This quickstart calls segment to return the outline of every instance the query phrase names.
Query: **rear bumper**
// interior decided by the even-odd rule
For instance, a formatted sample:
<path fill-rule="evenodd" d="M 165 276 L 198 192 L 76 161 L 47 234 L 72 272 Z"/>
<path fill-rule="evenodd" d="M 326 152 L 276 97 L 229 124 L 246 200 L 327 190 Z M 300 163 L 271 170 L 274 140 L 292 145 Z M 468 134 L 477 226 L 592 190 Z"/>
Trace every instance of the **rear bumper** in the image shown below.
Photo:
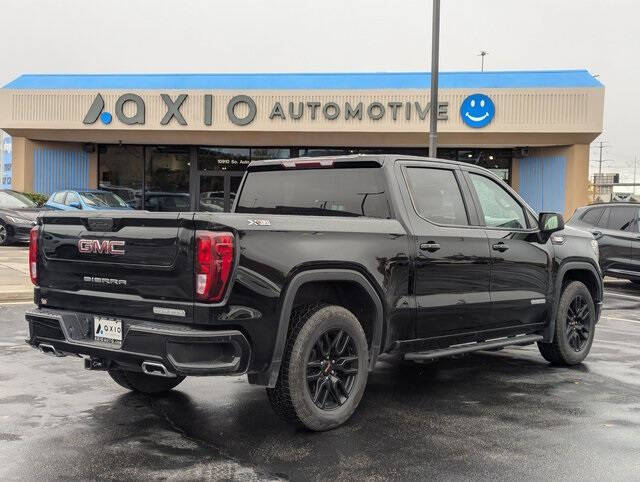
<path fill-rule="evenodd" d="M 29 242 L 30 231 L 34 224 L 25 225 L 21 224 L 12 224 L 11 226 L 12 232 L 11 230 L 10 240 L 17 242 Z"/>
<path fill-rule="evenodd" d="M 134 320 L 122 318 L 123 339 L 121 344 L 114 344 L 96 341 L 93 336 L 93 314 L 44 309 L 38 309 L 26 313 L 25 317 L 29 327 L 29 338 L 26 342 L 36 349 L 41 345 L 53 347 L 59 355 L 82 355 L 101 361 L 99 365 L 105 368 L 117 368 L 125 370 L 142 371 L 143 362 L 163 364 L 171 375 L 192 376 L 227 375 L 237 375 L 245 373 L 251 359 L 250 345 L 242 332 L 235 330 L 211 331 L 191 328 L 185 326 L 153 321 Z"/>

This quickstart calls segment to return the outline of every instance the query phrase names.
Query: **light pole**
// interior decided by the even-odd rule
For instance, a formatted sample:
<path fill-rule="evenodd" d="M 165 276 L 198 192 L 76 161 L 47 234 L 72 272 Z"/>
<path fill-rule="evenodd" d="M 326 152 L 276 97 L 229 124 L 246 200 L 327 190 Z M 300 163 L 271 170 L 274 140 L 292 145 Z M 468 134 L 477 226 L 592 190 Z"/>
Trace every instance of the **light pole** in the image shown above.
<path fill-rule="evenodd" d="M 432 46 L 431 69 L 430 111 L 429 149 L 429 157 L 437 157 L 437 126 L 438 104 L 438 83 L 439 61 L 439 38 L 440 0 L 433 0 L 432 29 Z"/>
<path fill-rule="evenodd" d="M 485 56 L 489 54 L 489 52 L 484 50 L 481 50 L 479 54 L 480 57 L 481 55 L 481 72 L 485 71 L 484 70 L 484 62 Z"/>

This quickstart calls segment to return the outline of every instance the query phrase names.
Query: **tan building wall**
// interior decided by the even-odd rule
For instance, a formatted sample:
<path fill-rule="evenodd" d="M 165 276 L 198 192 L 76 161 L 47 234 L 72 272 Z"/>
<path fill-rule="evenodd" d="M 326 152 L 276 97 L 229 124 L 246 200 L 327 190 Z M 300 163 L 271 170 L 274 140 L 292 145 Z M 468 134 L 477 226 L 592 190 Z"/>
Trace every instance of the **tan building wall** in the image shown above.
<path fill-rule="evenodd" d="M 33 142 L 73 143 L 75 149 L 86 143 L 161 144 L 178 144 L 232 146 L 294 146 L 427 147 L 429 115 L 421 119 L 418 110 L 424 111 L 429 99 L 429 89 L 341 90 L 109 90 L 58 90 L 0 89 L 0 126 L 14 137 L 13 185 L 17 190 L 33 189 Z M 510 88 L 480 89 L 493 100 L 496 107 L 495 116 L 489 125 L 480 129 L 471 128 L 463 122 L 459 108 L 466 97 L 479 89 L 440 89 L 440 102 L 448 105 L 438 124 L 440 147 L 529 147 L 532 155 L 563 155 L 566 159 L 565 215 L 571 214 L 575 207 L 587 203 L 588 145 L 602 130 L 604 87 L 583 88 Z M 137 94 L 144 103 L 144 125 L 126 125 L 114 113 L 118 99 L 126 93 Z M 255 118 L 246 125 L 233 124 L 229 110 L 230 99 L 238 95 L 248 95 L 256 105 Z M 186 98 L 180 109 L 187 125 L 181 125 L 175 118 L 163 125 L 161 121 L 167 110 L 160 94 L 167 94 L 173 99 L 186 94 Z M 88 125 L 82 122 L 98 95 L 104 100 L 104 112 L 112 113 L 112 122 L 107 125 L 99 120 Z M 89 154 L 89 181 L 91 187 L 96 187 L 98 153 Z M 369 106 L 377 102 L 385 106 L 385 115 L 377 121 L 368 114 Z M 520 162 L 515 158 L 512 165 L 512 184 L 517 190 L 520 186 Z M 341 113 L 334 119 L 326 119 L 323 107 L 334 102 Z M 361 104 L 361 118 L 344 118 L 347 103 L 353 108 Z M 231 112 L 240 119 L 249 113 L 248 104 L 241 102 Z M 207 95 L 211 98 L 211 125 L 206 125 L 205 110 Z M 126 116 L 134 116 L 137 110 L 133 102 L 126 102 L 123 111 Z M 309 107 L 310 103 L 319 103 L 314 120 Z M 301 102 L 304 110 L 296 120 Z M 391 106 L 397 102 L 395 119 Z M 279 104 L 282 113 L 273 112 Z"/>
<path fill-rule="evenodd" d="M 18 191 L 25 192 L 31 192 L 33 189 L 33 160 L 34 142 L 24 138 L 15 136 L 12 140 L 12 188 Z"/>

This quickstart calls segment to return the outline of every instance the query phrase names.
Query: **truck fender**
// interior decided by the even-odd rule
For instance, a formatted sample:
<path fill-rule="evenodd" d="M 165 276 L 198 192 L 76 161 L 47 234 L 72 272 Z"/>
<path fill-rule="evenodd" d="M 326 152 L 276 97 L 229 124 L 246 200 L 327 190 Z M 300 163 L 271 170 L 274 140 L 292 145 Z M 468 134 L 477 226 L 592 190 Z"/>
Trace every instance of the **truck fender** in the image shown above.
<path fill-rule="evenodd" d="M 280 312 L 278 328 L 271 362 L 266 374 L 267 386 L 273 388 L 276 384 L 279 374 L 287 338 L 293 305 L 296 295 L 301 286 L 308 282 L 325 281 L 348 281 L 357 283 L 367 292 L 374 304 L 376 310 L 369 356 L 370 357 L 369 370 L 372 370 L 375 365 L 380 349 L 383 327 L 384 314 L 383 305 L 379 295 L 367 278 L 359 272 L 345 269 L 316 269 L 302 272 L 294 276 L 288 285 L 284 295 Z"/>
<path fill-rule="evenodd" d="M 571 270 L 576 270 L 589 271 L 596 280 L 600 280 L 601 277 L 597 269 L 590 262 L 584 261 L 570 261 L 561 265 L 556 276 L 554 289 L 555 297 L 553 304 L 550 321 L 544 331 L 543 336 L 543 342 L 547 343 L 551 343 L 554 338 L 557 312 L 561 295 L 562 285 L 566 273 Z M 599 302 L 601 302 L 603 294 L 601 289 L 602 285 L 598 281 L 597 286 L 598 292 L 595 300 L 593 300 L 597 307 Z M 597 310 L 597 317 L 600 311 Z"/>

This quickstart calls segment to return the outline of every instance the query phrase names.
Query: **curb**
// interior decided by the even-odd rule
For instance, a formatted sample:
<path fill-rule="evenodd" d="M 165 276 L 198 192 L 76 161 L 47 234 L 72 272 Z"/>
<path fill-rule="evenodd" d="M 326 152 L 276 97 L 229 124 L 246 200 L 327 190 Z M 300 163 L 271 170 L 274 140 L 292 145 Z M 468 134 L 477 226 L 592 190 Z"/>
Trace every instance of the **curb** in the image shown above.
<path fill-rule="evenodd" d="M 0 303 L 7 302 L 11 302 L 26 301 L 33 302 L 34 296 L 33 289 L 27 289 L 23 290 L 8 291 L 0 292 Z"/>

